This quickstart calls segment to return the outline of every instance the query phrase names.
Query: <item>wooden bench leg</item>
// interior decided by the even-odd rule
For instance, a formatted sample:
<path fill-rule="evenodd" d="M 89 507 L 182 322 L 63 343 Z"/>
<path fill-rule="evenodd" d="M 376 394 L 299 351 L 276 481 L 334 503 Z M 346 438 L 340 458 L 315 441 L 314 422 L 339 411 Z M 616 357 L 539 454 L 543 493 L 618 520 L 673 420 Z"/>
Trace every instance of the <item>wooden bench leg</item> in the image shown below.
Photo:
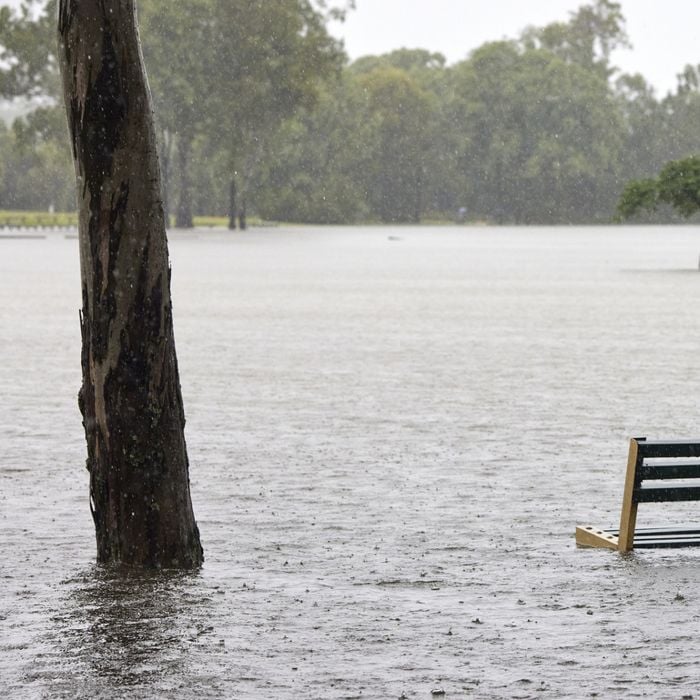
<path fill-rule="evenodd" d="M 637 469 L 638 453 L 638 444 L 637 439 L 630 439 L 630 445 L 624 490 L 618 540 L 618 552 L 628 552 L 632 550 L 634 546 L 634 536 L 636 524 L 637 506 L 633 499 Z"/>

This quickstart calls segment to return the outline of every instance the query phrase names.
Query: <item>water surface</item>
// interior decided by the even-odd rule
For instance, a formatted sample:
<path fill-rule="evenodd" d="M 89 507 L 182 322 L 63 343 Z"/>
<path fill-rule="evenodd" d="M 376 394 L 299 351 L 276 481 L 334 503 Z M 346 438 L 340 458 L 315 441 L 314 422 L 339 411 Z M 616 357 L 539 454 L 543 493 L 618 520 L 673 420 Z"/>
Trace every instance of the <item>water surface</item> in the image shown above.
<path fill-rule="evenodd" d="M 618 518 L 628 436 L 697 437 L 700 329 L 700 233 L 694 228 L 471 229 L 441 228 L 299 228 L 228 233 L 203 230 L 171 233 L 175 326 L 186 411 L 193 498 L 207 560 L 199 574 L 124 575 L 94 566 L 94 537 L 88 508 L 84 442 L 76 398 L 80 380 L 78 310 L 80 302 L 77 240 L 55 232 L 42 239 L 0 239 L 0 341 L 0 684 L 12 698 L 215 698 L 429 698 L 432 691 L 483 698 L 682 697 L 698 689 L 699 552 L 684 550 L 632 554 L 575 550 L 574 524 L 612 525 Z M 692 505 L 640 508 L 639 524 L 687 520 Z"/>

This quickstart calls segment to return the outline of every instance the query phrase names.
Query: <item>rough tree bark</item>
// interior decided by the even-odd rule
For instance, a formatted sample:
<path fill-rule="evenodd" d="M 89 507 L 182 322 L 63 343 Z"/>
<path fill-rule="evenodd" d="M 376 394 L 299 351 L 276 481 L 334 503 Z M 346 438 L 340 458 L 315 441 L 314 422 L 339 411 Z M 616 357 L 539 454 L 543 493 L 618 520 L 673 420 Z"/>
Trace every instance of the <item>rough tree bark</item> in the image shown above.
<path fill-rule="evenodd" d="M 204 560 L 190 498 L 189 472 L 184 433 L 184 415 L 173 335 L 168 254 L 152 108 L 140 50 L 133 0 L 60 0 L 58 22 L 60 63 L 78 187 L 81 276 L 83 305 L 81 317 L 83 381 L 79 396 L 87 444 L 87 467 L 90 473 L 90 504 L 95 525 L 98 561 L 137 566 L 195 568 Z"/>

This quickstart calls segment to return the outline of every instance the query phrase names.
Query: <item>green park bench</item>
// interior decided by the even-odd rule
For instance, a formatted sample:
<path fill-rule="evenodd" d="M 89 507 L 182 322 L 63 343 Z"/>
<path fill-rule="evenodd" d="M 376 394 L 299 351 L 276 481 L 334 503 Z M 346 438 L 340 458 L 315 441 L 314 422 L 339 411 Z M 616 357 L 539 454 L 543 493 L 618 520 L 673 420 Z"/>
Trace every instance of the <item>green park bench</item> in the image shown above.
<path fill-rule="evenodd" d="M 700 546 L 700 525 L 636 529 L 637 505 L 644 503 L 695 501 L 700 500 L 700 440 L 672 441 L 648 440 L 644 438 L 633 438 L 630 442 L 628 461 L 619 528 L 604 530 L 585 525 L 576 527 L 576 542 L 578 546 L 615 549 L 621 552 L 628 552 L 635 548 L 662 548 Z"/>

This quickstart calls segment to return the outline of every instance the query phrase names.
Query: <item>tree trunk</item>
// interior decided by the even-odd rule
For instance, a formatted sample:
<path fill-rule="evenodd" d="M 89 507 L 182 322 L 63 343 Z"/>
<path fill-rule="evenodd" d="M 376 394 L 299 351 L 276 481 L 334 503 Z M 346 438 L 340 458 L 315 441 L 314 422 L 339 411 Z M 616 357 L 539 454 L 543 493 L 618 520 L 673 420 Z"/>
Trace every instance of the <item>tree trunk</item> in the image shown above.
<path fill-rule="evenodd" d="M 238 214 L 239 227 L 242 232 L 247 229 L 246 205 L 245 198 L 245 194 L 241 198 L 241 205 Z"/>
<path fill-rule="evenodd" d="M 190 176 L 189 172 L 192 143 L 190 137 L 181 135 L 177 140 L 178 160 L 178 165 L 180 181 L 180 187 L 179 196 L 176 214 L 176 228 L 193 228 L 193 222 L 191 196 Z"/>
<path fill-rule="evenodd" d="M 172 151 L 172 133 L 165 128 L 162 132 L 160 161 L 161 165 L 162 191 L 164 217 L 166 224 L 166 228 L 170 228 L 170 185 L 171 173 Z"/>
<path fill-rule="evenodd" d="M 82 305 L 82 385 L 79 398 L 87 444 L 87 465 L 90 475 L 90 504 L 96 530 L 98 562 L 138 566 L 195 568 L 204 558 L 190 498 L 188 463 L 184 434 L 184 415 L 173 334 L 169 266 L 156 142 L 149 94 L 140 51 L 133 0 L 59 0 L 59 55 L 78 186 Z"/>
<path fill-rule="evenodd" d="M 236 228 L 237 207 L 236 194 L 236 185 L 235 180 L 236 179 L 232 178 L 230 183 L 229 198 L 229 221 L 228 226 L 229 230 L 235 230 Z"/>
<path fill-rule="evenodd" d="M 423 167 L 418 165 L 415 177 L 415 195 L 414 200 L 413 223 L 420 224 L 423 206 Z"/>

